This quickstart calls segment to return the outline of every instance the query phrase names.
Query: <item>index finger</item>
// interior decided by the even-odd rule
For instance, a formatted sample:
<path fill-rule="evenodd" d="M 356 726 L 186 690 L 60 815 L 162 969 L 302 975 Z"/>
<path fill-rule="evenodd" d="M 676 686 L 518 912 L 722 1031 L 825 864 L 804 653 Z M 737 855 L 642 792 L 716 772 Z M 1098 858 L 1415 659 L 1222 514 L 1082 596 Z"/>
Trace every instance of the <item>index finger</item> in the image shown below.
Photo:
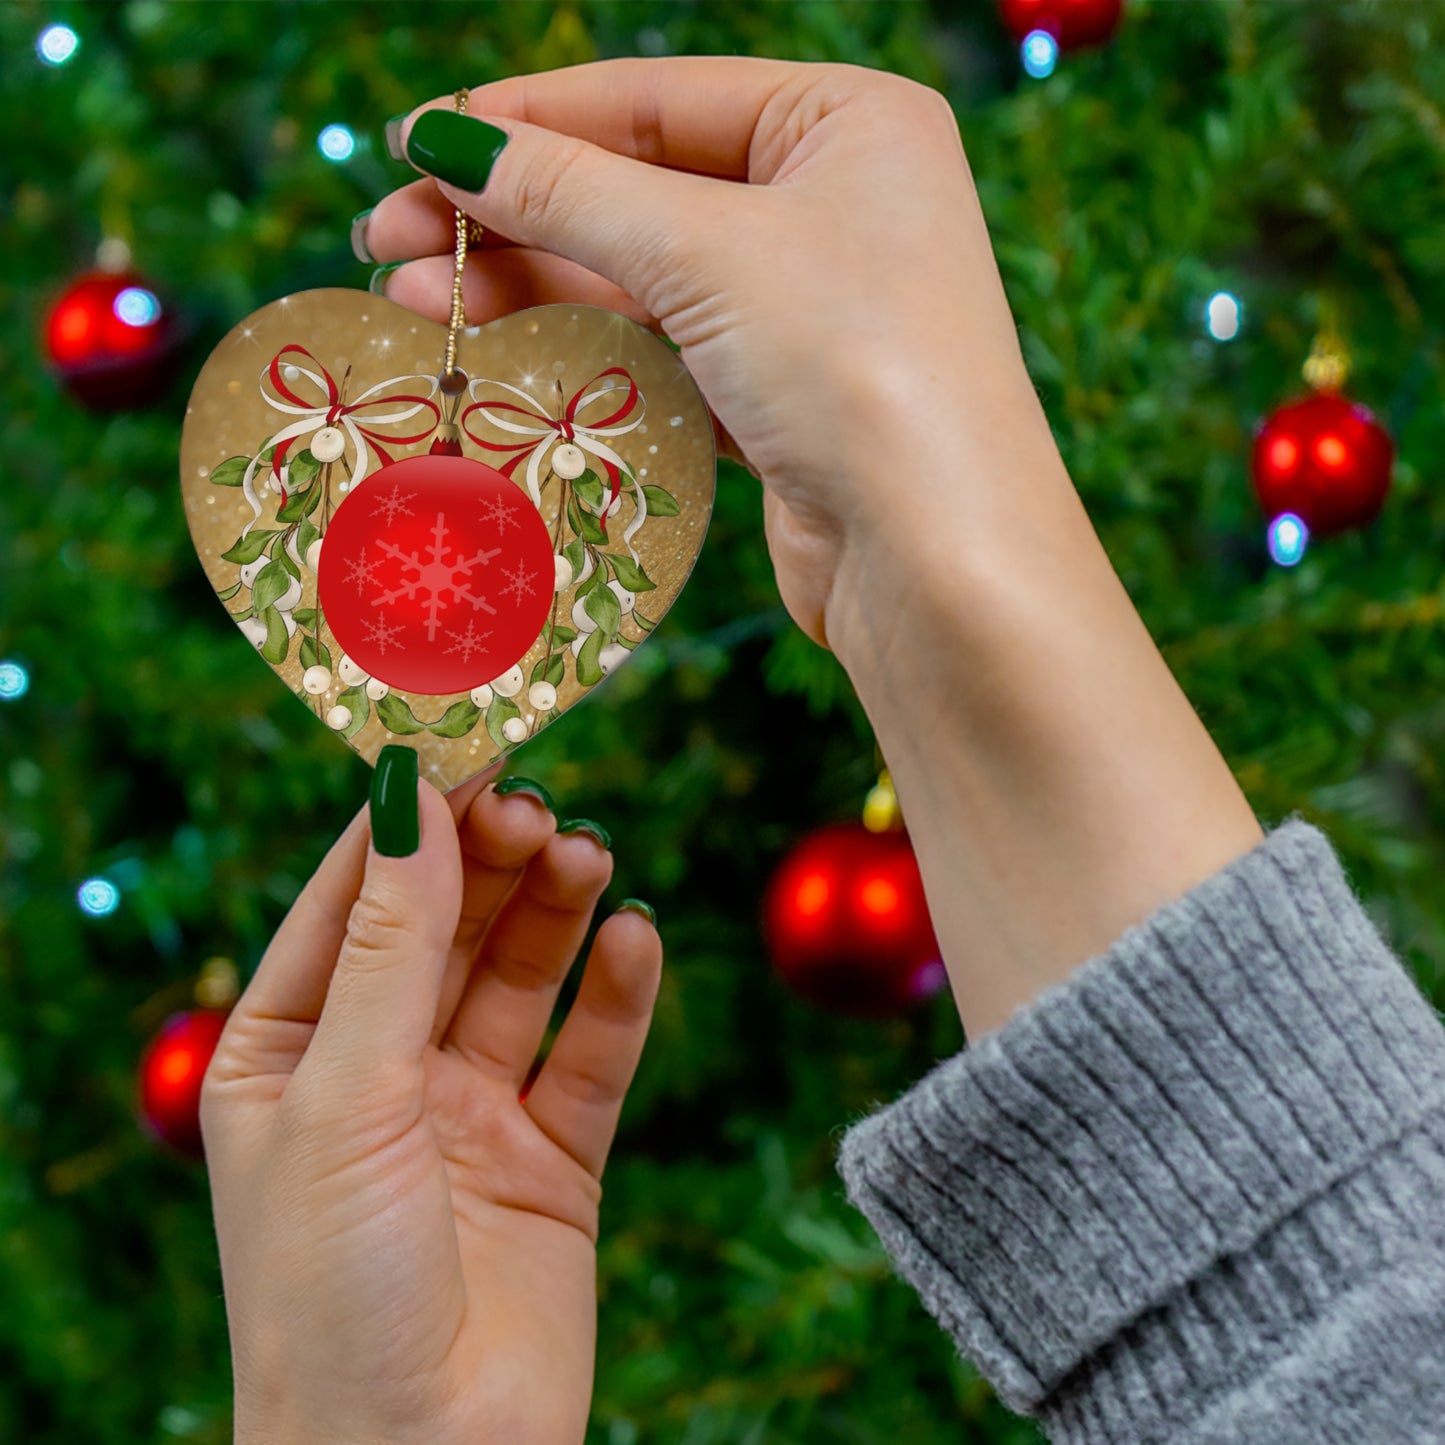
<path fill-rule="evenodd" d="M 767 180 L 750 172 L 751 147 L 770 104 L 796 86 L 811 83 L 819 68 L 780 60 L 731 56 L 614 59 L 503 79 L 470 90 L 469 113 L 523 121 L 586 141 L 611 152 L 674 169 L 734 180 Z M 449 97 L 422 107 L 453 105 Z"/>

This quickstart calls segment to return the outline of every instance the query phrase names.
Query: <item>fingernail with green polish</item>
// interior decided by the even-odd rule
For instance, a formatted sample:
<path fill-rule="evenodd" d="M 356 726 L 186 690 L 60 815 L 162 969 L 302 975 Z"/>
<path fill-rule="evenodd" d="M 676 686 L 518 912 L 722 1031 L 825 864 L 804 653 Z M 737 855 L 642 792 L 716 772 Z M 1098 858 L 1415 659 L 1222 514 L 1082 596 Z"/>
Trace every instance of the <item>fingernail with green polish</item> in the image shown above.
<path fill-rule="evenodd" d="M 557 831 L 561 834 L 569 834 L 584 833 L 590 835 L 602 848 L 611 850 L 611 835 L 599 824 L 589 819 L 572 819 L 559 824 Z"/>
<path fill-rule="evenodd" d="M 630 911 L 638 913 L 645 917 L 650 924 L 656 925 L 656 913 L 652 906 L 640 899 L 629 898 L 623 900 L 617 907 L 617 912 Z"/>
<path fill-rule="evenodd" d="M 410 112 L 390 117 L 385 123 L 384 134 L 386 148 L 392 159 L 399 161 L 405 160 L 402 139 L 402 127 Z"/>
<path fill-rule="evenodd" d="M 372 273 L 368 286 L 369 293 L 385 298 L 387 280 L 388 276 L 406 262 L 395 262 L 380 266 Z"/>
<path fill-rule="evenodd" d="M 388 745 L 381 750 L 372 778 L 370 798 L 370 814 L 373 843 L 378 853 L 390 857 L 405 857 L 415 853 L 419 847 L 418 756 L 413 749 L 399 745 Z"/>
<path fill-rule="evenodd" d="M 514 775 L 503 779 L 495 784 L 494 791 L 497 795 L 504 796 L 519 793 L 534 797 L 550 811 L 555 813 L 555 803 L 548 790 L 540 783 L 524 777 Z"/>
<path fill-rule="evenodd" d="M 370 252 L 366 238 L 366 229 L 373 208 L 368 208 L 357 214 L 352 220 L 350 230 L 350 244 L 356 259 L 364 264 L 375 265 L 377 260 Z"/>
<path fill-rule="evenodd" d="M 448 110 L 429 109 L 417 118 L 406 141 L 406 158 L 417 167 L 448 183 L 470 192 L 479 192 L 485 187 L 493 166 L 509 139 L 505 132 L 486 122 Z"/>

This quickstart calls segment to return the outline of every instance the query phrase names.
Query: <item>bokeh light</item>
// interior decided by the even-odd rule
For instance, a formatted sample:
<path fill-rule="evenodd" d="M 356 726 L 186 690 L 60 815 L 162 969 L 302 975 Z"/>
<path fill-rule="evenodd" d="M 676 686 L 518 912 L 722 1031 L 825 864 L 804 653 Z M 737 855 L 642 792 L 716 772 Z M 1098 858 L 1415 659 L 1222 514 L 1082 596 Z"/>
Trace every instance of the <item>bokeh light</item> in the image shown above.
<path fill-rule="evenodd" d="M 1228 292 L 1220 291 L 1210 298 L 1205 310 L 1205 325 L 1210 336 L 1217 341 L 1230 341 L 1238 335 L 1243 321 L 1243 308 L 1238 299 Z"/>
<path fill-rule="evenodd" d="M 1268 547 L 1271 558 L 1279 565 L 1289 567 L 1296 565 L 1304 555 L 1309 537 L 1308 528 L 1302 519 L 1294 513 L 1285 512 L 1279 515 L 1270 523 L 1268 531 Z"/>
<path fill-rule="evenodd" d="M 12 660 L 0 661 L 0 701 L 8 702 L 17 700 L 24 696 L 29 689 L 30 681 L 27 669 L 21 664 Z"/>
<path fill-rule="evenodd" d="M 113 311 L 117 318 L 127 325 L 138 327 L 150 325 L 160 317 L 161 305 L 154 293 L 142 287 L 127 287 L 118 294 L 113 304 Z"/>
<path fill-rule="evenodd" d="M 63 24 L 54 24 L 43 30 L 36 42 L 36 51 L 42 61 L 51 66 L 63 65 L 73 58 L 79 47 L 79 38 L 74 30 Z"/>
<path fill-rule="evenodd" d="M 353 133 L 346 125 L 332 124 L 327 126 L 320 132 L 317 142 L 318 148 L 323 156 L 332 162 L 339 163 L 350 159 L 356 148 L 356 141 Z"/>
<path fill-rule="evenodd" d="M 1021 53 L 1023 67 L 1028 75 L 1037 79 L 1047 78 L 1055 71 L 1059 54 L 1058 42 L 1052 34 L 1042 29 L 1031 32 L 1022 42 Z"/>
<path fill-rule="evenodd" d="M 92 917 L 104 917 L 113 913 L 120 904 L 120 890 L 109 880 L 98 876 L 86 880 L 78 890 L 77 899 L 81 910 Z"/>

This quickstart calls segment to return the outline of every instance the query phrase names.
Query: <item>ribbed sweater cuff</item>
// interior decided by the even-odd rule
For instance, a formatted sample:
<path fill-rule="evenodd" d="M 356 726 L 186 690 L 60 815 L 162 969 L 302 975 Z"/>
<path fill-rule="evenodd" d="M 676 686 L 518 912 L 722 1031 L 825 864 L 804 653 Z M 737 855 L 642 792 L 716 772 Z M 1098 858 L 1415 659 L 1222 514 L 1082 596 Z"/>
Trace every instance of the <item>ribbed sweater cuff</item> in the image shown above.
<path fill-rule="evenodd" d="M 1292 819 L 1243 857 L 1148 919 L 992 1035 L 940 1065 L 900 1099 L 851 1127 L 838 1160 L 850 1199 L 874 1225 L 900 1272 L 1010 1405 L 1025 1412 L 1092 1409 L 1090 1372 L 1114 1371 L 1116 1409 L 1204 1384 L 1201 1360 L 1245 1359 L 1240 1332 L 1270 1332 L 1271 1298 L 1328 1304 L 1329 1278 L 1301 1292 L 1301 1270 L 1330 1273 L 1321 1230 L 1334 1231 L 1345 1257 L 1373 1256 L 1392 1220 L 1373 1223 L 1368 1184 L 1374 1159 L 1419 1146 L 1421 1124 L 1445 1104 L 1445 1037 L 1439 1021 L 1361 909 L 1324 834 Z M 1117 1417 L 1111 1430 L 1060 1432 L 1073 1438 L 1146 1438 L 1146 1421 Z M 1126 1376 L 1147 1366 L 1152 1379 L 1130 1383 Z"/>

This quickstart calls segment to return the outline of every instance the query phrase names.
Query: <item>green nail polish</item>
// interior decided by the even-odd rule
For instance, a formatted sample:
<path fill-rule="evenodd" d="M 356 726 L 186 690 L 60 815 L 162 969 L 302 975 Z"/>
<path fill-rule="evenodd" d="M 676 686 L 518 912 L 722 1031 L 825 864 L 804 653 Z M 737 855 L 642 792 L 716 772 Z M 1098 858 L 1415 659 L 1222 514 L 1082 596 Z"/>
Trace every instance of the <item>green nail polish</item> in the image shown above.
<path fill-rule="evenodd" d="M 540 783 L 524 777 L 514 775 L 503 779 L 494 785 L 494 791 L 497 795 L 504 796 L 519 793 L 535 797 L 550 811 L 555 813 L 555 803 L 548 790 Z"/>
<path fill-rule="evenodd" d="M 350 233 L 350 244 L 356 258 L 364 264 L 376 265 L 376 258 L 370 253 L 366 238 L 366 229 L 373 208 L 367 208 L 356 215 L 351 222 Z"/>
<path fill-rule="evenodd" d="M 381 750 L 372 778 L 370 797 L 370 814 L 373 843 L 378 853 L 390 857 L 404 857 L 415 853 L 419 847 L 418 756 L 413 749 L 399 745 L 387 745 Z"/>
<path fill-rule="evenodd" d="M 623 900 L 617 907 L 617 912 L 630 911 L 638 913 L 645 917 L 654 927 L 656 923 L 656 914 L 652 906 L 640 899 L 629 898 Z"/>
<path fill-rule="evenodd" d="M 505 132 L 486 122 L 444 109 L 429 109 L 417 118 L 406 141 L 406 158 L 418 168 L 465 191 L 480 192 L 485 186 L 494 164 L 509 139 Z"/>
<path fill-rule="evenodd" d="M 368 285 L 368 289 L 370 293 L 384 298 L 386 294 L 386 280 L 390 273 L 406 262 L 395 262 L 377 267 L 373 272 Z"/>
<path fill-rule="evenodd" d="M 557 831 L 561 834 L 587 833 L 605 849 L 611 849 L 611 838 L 606 829 L 594 821 L 586 819 L 572 819 L 559 824 Z"/>
<path fill-rule="evenodd" d="M 405 160 L 401 137 L 402 127 L 410 112 L 391 117 L 385 122 L 384 137 L 387 151 L 394 160 L 401 161 Z"/>

